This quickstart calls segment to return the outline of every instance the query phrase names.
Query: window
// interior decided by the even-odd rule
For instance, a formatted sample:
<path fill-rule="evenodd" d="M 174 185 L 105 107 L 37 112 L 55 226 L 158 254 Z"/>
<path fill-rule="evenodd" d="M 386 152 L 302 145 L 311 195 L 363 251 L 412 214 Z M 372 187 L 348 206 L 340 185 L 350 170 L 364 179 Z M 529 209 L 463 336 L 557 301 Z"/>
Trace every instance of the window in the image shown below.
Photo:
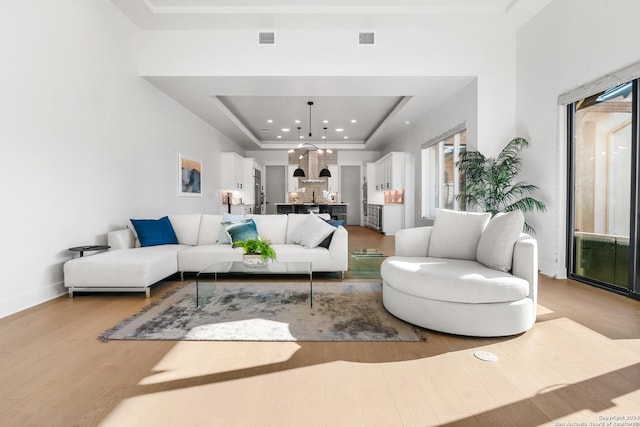
<path fill-rule="evenodd" d="M 422 195 L 421 210 L 423 218 L 435 218 L 435 208 L 441 208 L 457 210 L 466 210 L 466 207 L 461 205 L 456 196 L 464 191 L 465 179 L 456 166 L 457 161 L 460 153 L 466 150 L 467 144 L 467 135 L 466 130 L 460 126 L 444 136 L 431 141 L 422 146 Z"/>

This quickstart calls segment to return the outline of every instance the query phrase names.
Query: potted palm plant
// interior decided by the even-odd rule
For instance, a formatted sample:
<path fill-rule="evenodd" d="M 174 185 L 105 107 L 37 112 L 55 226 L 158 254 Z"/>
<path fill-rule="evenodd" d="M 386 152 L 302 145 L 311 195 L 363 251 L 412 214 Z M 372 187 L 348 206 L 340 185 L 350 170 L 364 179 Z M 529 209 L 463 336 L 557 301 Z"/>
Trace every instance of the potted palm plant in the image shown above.
<path fill-rule="evenodd" d="M 275 261 L 277 258 L 275 250 L 271 245 L 270 241 L 266 239 L 259 238 L 236 242 L 236 245 L 244 248 L 243 262 L 248 265 L 255 266 L 264 265 L 271 261 Z"/>
<path fill-rule="evenodd" d="M 464 192 L 456 196 L 464 205 L 481 209 L 494 215 L 499 212 L 507 212 L 521 209 L 522 213 L 536 210 L 545 212 L 546 208 L 544 203 L 530 196 L 537 190 L 537 186 L 523 182 L 513 182 L 521 168 L 520 151 L 528 145 L 527 139 L 516 137 L 508 143 L 496 158 L 489 158 L 476 151 L 467 151 L 460 153 L 459 160 L 455 163 L 459 169 L 465 176 L 465 185 Z M 530 234 L 534 234 L 536 230 L 525 220 L 524 231 Z"/>

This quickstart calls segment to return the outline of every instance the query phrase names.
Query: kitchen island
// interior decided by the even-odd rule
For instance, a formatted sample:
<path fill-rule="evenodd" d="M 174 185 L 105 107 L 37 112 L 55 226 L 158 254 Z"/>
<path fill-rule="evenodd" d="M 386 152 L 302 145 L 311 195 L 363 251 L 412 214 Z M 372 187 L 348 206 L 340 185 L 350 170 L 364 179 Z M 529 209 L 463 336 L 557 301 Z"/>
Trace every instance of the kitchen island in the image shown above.
<path fill-rule="evenodd" d="M 276 210 L 277 214 L 281 214 L 298 213 L 302 214 L 311 212 L 318 213 L 328 213 L 332 219 L 339 220 L 343 220 L 346 225 L 348 203 L 276 203 Z"/>

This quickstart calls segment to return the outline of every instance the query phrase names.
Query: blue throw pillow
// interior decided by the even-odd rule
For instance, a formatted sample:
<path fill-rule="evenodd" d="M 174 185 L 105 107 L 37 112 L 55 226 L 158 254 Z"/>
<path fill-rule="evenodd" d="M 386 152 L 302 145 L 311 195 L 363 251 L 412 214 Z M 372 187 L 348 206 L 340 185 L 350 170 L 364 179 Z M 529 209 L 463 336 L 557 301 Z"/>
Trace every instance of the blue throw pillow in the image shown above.
<path fill-rule="evenodd" d="M 237 242 L 241 241 L 245 241 L 251 239 L 256 239 L 259 237 L 257 231 L 256 225 L 253 219 L 246 219 L 241 221 L 225 222 L 222 223 L 223 227 L 228 235 L 230 239 L 233 244 L 233 248 L 237 246 Z"/>
<path fill-rule="evenodd" d="M 156 220 L 152 219 L 132 219 L 130 220 L 136 231 L 141 247 L 172 244 L 178 244 L 178 240 L 169 218 L 166 216 Z"/>
<path fill-rule="evenodd" d="M 224 227 L 225 223 L 235 222 L 239 222 L 243 221 L 247 219 L 244 215 L 235 215 L 227 213 L 223 213 L 223 218 L 221 223 L 223 226 L 221 230 L 220 229 L 220 234 L 217 243 L 221 244 L 230 243 L 229 237 Z"/>
<path fill-rule="evenodd" d="M 329 248 L 333 235 L 333 233 L 332 233 L 322 241 L 318 246 L 320 247 Z M 342 220 L 331 220 L 333 219 L 327 220 L 323 218 L 322 218 L 324 221 L 335 227 L 344 226 L 344 221 Z"/>

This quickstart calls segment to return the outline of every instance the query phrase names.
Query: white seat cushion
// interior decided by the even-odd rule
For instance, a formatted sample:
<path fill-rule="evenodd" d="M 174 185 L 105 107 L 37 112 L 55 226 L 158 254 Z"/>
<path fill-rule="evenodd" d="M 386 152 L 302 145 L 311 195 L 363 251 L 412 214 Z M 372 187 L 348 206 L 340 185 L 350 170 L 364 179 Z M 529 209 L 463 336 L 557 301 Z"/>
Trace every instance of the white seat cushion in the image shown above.
<path fill-rule="evenodd" d="M 400 257 L 394 256 L 385 260 L 381 267 L 381 275 L 384 280 L 398 290 L 407 294 L 430 299 L 445 301 L 465 303 L 490 303 L 516 301 L 529 296 L 529 285 L 527 281 L 507 273 L 491 269 L 475 261 L 427 257 Z"/>
<path fill-rule="evenodd" d="M 311 262 L 312 264 L 313 271 L 336 271 L 335 262 L 331 258 L 331 254 L 329 250 L 323 247 L 309 248 L 303 248 L 299 245 L 293 244 L 286 244 L 284 245 L 273 245 L 279 261 L 296 262 Z"/>
<path fill-rule="evenodd" d="M 65 287 L 146 287 L 177 272 L 177 252 L 190 246 L 179 245 L 162 245 L 138 248 L 113 250 L 93 255 L 75 258 L 64 263 Z"/>
<path fill-rule="evenodd" d="M 199 272 L 215 262 L 238 261 L 242 260 L 243 247 L 231 248 L 231 244 L 210 244 L 191 247 L 179 252 L 177 257 L 178 263 L 178 271 L 185 272 Z"/>

